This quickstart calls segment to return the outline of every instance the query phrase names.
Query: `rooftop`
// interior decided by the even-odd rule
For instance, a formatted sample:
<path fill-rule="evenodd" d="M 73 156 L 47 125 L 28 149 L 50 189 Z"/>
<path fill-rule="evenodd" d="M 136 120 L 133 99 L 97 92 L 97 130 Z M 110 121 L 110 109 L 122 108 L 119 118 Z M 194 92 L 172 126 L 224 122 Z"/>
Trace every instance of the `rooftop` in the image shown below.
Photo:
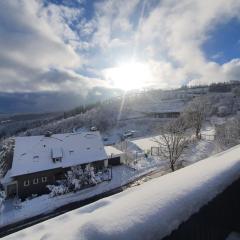
<path fill-rule="evenodd" d="M 125 154 L 123 152 L 112 146 L 106 146 L 104 147 L 106 152 L 106 153 L 108 157 L 117 156 L 121 156 L 119 155 Z"/>
<path fill-rule="evenodd" d="M 11 172 L 11 176 L 17 176 L 36 172 L 48 170 L 56 168 L 63 168 L 81 164 L 83 164 L 106 159 L 107 157 L 99 132 L 87 132 L 83 133 L 78 133 L 56 134 L 49 136 L 51 137 L 41 136 L 15 137 L 15 145 L 13 161 Z M 53 162 L 53 158 L 62 158 L 61 161 Z"/>

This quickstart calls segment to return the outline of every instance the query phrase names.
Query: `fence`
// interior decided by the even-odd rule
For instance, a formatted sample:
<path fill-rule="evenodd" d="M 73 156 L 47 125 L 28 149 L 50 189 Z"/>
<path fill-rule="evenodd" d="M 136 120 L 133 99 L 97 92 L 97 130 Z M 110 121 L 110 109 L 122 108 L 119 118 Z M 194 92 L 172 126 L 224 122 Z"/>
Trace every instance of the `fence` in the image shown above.
<path fill-rule="evenodd" d="M 201 134 L 201 138 L 204 140 L 211 141 L 215 140 L 215 135 L 213 135 Z"/>

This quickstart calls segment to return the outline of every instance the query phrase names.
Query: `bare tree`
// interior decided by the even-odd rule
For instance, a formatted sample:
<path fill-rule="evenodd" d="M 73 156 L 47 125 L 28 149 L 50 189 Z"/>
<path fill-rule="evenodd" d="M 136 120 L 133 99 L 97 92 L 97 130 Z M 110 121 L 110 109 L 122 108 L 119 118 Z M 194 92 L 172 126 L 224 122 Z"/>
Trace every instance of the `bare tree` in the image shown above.
<path fill-rule="evenodd" d="M 194 129 L 196 138 L 200 139 L 201 138 L 201 134 L 200 134 L 203 123 L 206 117 L 208 105 L 208 101 L 207 98 L 200 97 L 198 97 L 193 100 L 193 102 L 192 100 L 185 110 L 183 114 L 183 116 L 185 119 L 189 127 L 191 127 Z"/>
<path fill-rule="evenodd" d="M 215 127 L 216 131 L 216 140 L 218 144 L 219 142 L 220 147 L 224 149 L 227 149 L 236 145 L 240 143 L 240 119 L 237 117 L 230 119 L 226 122 L 220 125 L 216 125 Z"/>
<path fill-rule="evenodd" d="M 174 120 L 176 121 L 172 121 L 160 129 L 160 134 L 159 136 L 154 138 L 153 141 L 155 141 L 159 146 L 159 151 L 160 155 L 169 161 L 170 167 L 172 171 L 175 171 L 175 166 L 181 155 L 188 144 L 188 139 L 189 139 L 186 133 L 186 129 L 183 122 L 178 120 Z"/>

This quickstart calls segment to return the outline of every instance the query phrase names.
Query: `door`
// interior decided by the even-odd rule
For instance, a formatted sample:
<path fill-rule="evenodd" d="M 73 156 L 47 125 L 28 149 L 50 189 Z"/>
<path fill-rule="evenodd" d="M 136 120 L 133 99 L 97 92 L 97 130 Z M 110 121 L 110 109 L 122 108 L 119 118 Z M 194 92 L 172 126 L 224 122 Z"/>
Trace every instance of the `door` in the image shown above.
<path fill-rule="evenodd" d="M 12 198 L 16 196 L 17 196 L 17 183 L 11 183 L 13 184 L 9 184 L 7 187 L 7 197 Z"/>

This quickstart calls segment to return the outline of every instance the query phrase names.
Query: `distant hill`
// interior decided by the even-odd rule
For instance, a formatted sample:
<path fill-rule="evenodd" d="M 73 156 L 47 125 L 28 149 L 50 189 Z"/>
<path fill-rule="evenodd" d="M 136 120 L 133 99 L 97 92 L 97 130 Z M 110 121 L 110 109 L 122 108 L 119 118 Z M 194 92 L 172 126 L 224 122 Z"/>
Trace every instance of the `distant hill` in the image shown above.
<path fill-rule="evenodd" d="M 121 94 L 121 90 L 96 87 L 90 90 L 86 93 L 70 92 L 49 92 L 13 93 L 8 93 L 0 92 L 0 114 L 5 114 L 28 113 L 35 113 L 52 112 L 65 111 L 70 110 L 81 105 L 94 103 L 98 101 L 104 100 Z"/>

